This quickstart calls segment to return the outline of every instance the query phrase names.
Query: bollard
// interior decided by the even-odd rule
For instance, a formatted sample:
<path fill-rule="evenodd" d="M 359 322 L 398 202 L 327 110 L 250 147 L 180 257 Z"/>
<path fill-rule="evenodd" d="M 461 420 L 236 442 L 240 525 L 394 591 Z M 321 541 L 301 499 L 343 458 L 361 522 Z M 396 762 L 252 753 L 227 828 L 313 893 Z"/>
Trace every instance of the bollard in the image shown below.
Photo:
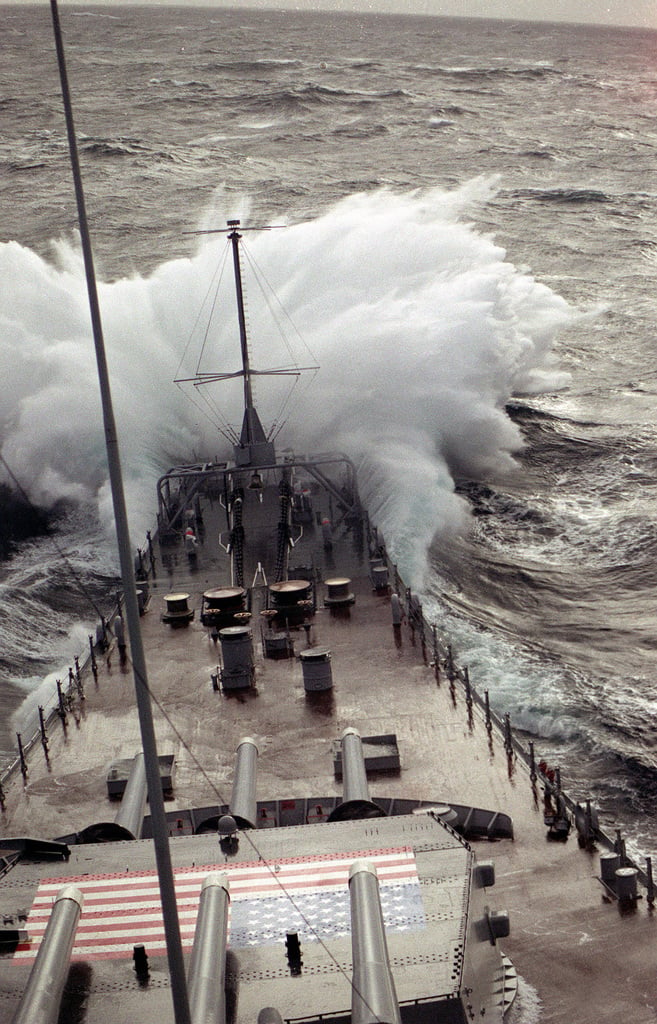
<path fill-rule="evenodd" d="M 626 904 L 635 902 L 638 898 L 637 886 L 638 870 L 633 867 L 622 867 L 617 869 L 615 874 L 616 882 L 616 891 L 619 902 Z"/>
<path fill-rule="evenodd" d="M 620 858 L 617 852 L 608 851 L 600 855 L 599 863 L 600 865 L 600 879 L 607 887 L 615 891 L 616 881 L 616 873 L 620 866 Z"/>

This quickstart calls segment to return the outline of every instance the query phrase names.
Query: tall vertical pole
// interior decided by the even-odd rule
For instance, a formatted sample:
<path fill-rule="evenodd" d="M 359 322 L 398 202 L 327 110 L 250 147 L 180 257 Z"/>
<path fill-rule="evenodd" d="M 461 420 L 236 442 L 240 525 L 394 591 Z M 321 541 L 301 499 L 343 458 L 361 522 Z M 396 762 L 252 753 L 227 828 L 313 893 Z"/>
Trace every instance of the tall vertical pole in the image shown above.
<path fill-rule="evenodd" d="M 239 252 L 239 242 L 242 237 L 237 230 L 238 222 L 229 221 L 229 226 L 234 227 L 228 236 L 232 245 L 237 304 L 244 383 L 244 401 L 249 445 L 254 441 L 251 430 L 250 411 L 253 406 L 253 398 L 252 393 L 246 324 Z"/>
<path fill-rule="evenodd" d="M 51 9 L 75 190 L 99 381 L 111 489 L 124 594 L 125 611 L 130 639 L 135 688 L 145 762 L 158 873 L 176 1024 L 190 1024 L 189 1008 L 173 875 L 169 847 L 150 695 L 140 627 L 138 606 L 115 420 L 113 410 L 91 244 L 88 227 L 58 9 L 56 0 L 51 0 Z"/>

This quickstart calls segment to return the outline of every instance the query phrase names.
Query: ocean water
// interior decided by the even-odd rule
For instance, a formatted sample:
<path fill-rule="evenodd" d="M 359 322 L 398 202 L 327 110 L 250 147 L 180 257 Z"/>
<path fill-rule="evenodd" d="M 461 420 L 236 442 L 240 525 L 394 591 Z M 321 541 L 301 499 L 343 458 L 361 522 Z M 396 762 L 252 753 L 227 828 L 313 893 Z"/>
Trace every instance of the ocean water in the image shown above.
<path fill-rule="evenodd" d="M 655 761 L 657 396 L 654 343 L 657 256 L 657 32 L 442 18 L 195 9 L 64 6 L 61 12 L 124 462 L 134 544 L 153 523 L 155 478 L 172 463 L 222 452 L 222 430 L 240 418 L 236 396 L 226 389 L 207 412 L 172 382 L 200 359 L 229 371 L 237 357 L 231 311 L 199 357 L 197 319 L 225 251 L 224 236 L 188 234 L 240 216 L 247 225 L 286 225 L 286 229 L 246 234 L 246 253 L 295 327 L 286 337 L 300 365 L 320 365 L 319 373 L 304 375 L 281 415 L 282 396 L 258 387 L 262 420 L 281 423 L 281 443 L 344 448 L 359 460 L 363 493 L 400 566 L 481 690 L 535 741 L 538 754 L 562 767 L 566 789 L 576 798 L 594 797 L 606 822 L 620 820 L 637 852 L 657 849 L 657 765 Z M 6 761 L 29 706 L 45 701 L 94 626 L 98 603 L 116 575 L 97 389 L 48 5 L 3 7 L 0 77 L 0 427 L 3 537 L 16 531 L 0 569 L 0 746 Z M 248 290 L 253 359 L 275 359 L 271 301 Z M 45 514 L 32 529 L 21 503 L 26 497 Z"/>

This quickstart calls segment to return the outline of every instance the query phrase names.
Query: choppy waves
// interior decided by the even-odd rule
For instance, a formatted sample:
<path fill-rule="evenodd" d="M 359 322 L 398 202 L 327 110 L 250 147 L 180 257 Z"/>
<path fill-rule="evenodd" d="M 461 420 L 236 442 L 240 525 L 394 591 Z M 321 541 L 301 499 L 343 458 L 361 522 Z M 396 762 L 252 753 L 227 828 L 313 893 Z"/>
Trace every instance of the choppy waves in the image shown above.
<path fill-rule="evenodd" d="M 359 461 L 369 509 L 385 532 L 404 573 L 419 583 L 425 571 L 425 553 L 435 530 L 451 532 L 462 527 L 467 505 L 453 492 L 456 469 L 482 475 L 511 466 L 522 441 L 503 405 L 516 389 L 539 391 L 564 379 L 550 363 L 551 339 L 572 314 L 562 299 L 505 261 L 502 250 L 463 219 L 491 193 L 491 185 L 476 181 L 460 190 L 395 194 L 383 191 L 349 197 L 314 221 L 247 238 L 247 252 L 295 324 L 304 324 L 304 338 L 323 369 L 313 387 L 295 394 L 295 416 L 287 438 L 305 446 L 343 448 Z M 111 519 L 93 365 L 86 321 L 84 280 L 78 254 L 60 244 L 56 266 L 13 244 L 0 249 L 4 284 L 14 290 L 13 313 L 3 321 L 4 374 L 2 455 L 34 502 L 49 508 L 63 502 L 92 506 L 109 529 Z M 124 469 L 134 535 L 140 539 L 151 524 L 155 478 L 168 464 L 217 449 L 216 427 L 171 383 L 187 336 L 191 360 L 198 339 L 189 335 L 226 244 L 224 239 L 204 244 L 196 257 L 163 265 L 150 276 L 101 285 L 101 303 L 113 377 L 115 406 L 125 444 Z M 48 609 L 41 621 L 51 622 L 50 601 L 65 608 L 67 587 L 56 548 L 21 596 Z M 270 296 L 249 292 L 250 317 L 254 325 L 253 358 L 276 359 L 276 340 L 268 329 Z M 231 311 L 219 317 L 213 345 L 216 360 L 232 366 L 236 359 L 231 282 L 215 302 Z M 239 423 L 239 389 L 221 396 L 222 420 Z M 36 612 L 17 602 L 6 626 L 15 631 Z M 266 421 L 277 419 L 273 395 L 265 396 L 260 411 Z M 34 634 L 34 656 L 40 663 L 51 649 Z M 17 644 L 12 642 L 10 662 L 16 667 Z M 73 559 L 82 578 L 86 575 L 80 559 Z M 406 236 L 403 257 L 396 242 Z"/>
<path fill-rule="evenodd" d="M 396 553 L 482 689 L 568 768 L 567 789 L 625 812 L 636 806 L 636 833 L 646 824 L 657 840 L 650 730 L 656 662 L 653 610 L 657 452 L 654 433 L 654 194 L 654 34 L 560 26 L 263 11 L 175 10 L 118 8 L 106 25 L 79 16 L 69 19 L 76 84 L 85 98 L 78 125 L 93 200 L 94 230 L 120 416 L 129 444 L 128 476 L 135 531 L 151 524 L 152 480 L 163 464 L 217 447 L 217 436 L 170 384 L 218 256 L 214 243 L 194 253 L 184 230 L 248 214 L 247 194 L 257 223 L 293 222 L 296 228 L 253 239 L 253 251 L 326 372 L 297 403 L 303 434 L 368 452 L 360 467 L 368 500 Z M 36 7 L 7 7 L 0 153 L 5 237 L 21 241 L 0 251 L 4 387 L 0 401 L 3 449 L 35 501 L 50 508 L 63 499 L 93 511 L 84 526 L 59 526 L 59 543 L 81 576 L 105 557 L 102 525 L 109 521 L 94 374 L 86 353 L 86 302 L 75 245 L 51 241 L 74 231 L 64 129 L 53 95 L 32 73 L 47 51 Z M 64 665 L 86 606 L 66 591 L 66 613 L 53 622 L 61 578 L 47 537 L 32 542 L 40 572 L 32 576 L 17 553 L 3 568 L 13 632 L 2 682 L 10 704 L 38 683 L 43 664 Z M 547 394 L 564 381 L 559 365 L 573 374 L 566 394 Z M 596 316 L 576 317 L 555 291 Z M 481 172 L 500 187 L 466 183 Z M 217 352 L 228 352 L 233 339 L 220 335 Z M 20 624 L 40 616 L 46 631 Z M 89 48 L 89 29 L 104 35 Z M 253 303 L 254 325 L 266 311 Z"/>

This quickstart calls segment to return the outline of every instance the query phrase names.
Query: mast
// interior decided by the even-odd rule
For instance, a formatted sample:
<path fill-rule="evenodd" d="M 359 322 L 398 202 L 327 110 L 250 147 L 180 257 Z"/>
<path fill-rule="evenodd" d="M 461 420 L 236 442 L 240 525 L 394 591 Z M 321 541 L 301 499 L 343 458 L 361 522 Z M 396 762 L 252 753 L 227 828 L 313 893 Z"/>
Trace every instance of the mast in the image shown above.
<path fill-rule="evenodd" d="M 238 230 L 240 220 L 228 220 L 227 225 L 230 230 L 228 236 L 232 246 L 234 272 L 240 340 L 244 399 L 244 413 L 239 445 L 234 446 L 235 460 L 238 465 L 253 466 L 275 463 L 275 452 L 273 443 L 268 440 L 254 405 L 252 387 L 252 371 L 250 366 L 239 248 L 241 236 Z"/>
<path fill-rule="evenodd" d="M 244 405 L 245 411 L 252 410 L 253 402 L 246 324 L 240 259 L 239 252 L 239 242 L 242 237 L 238 232 L 239 220 L 227 220 L 228 227 L 232 229 L 228 236 L 232 246 L 239 328 L 244 384 Z M 248 437 L 248 442 L 252 443 L 252 435 L 249 428 Z"/>
<path fill-rule="evenodd" d="M 112 402 L 91 244 L 90 239 L 58 10 L 56 0 L 51 0 L 51 10 L 75 191 L 98 373 L 111 489 L 124 594 L 124 604 L 130 640 L 134 680 L 145 763 L 158 873 L 176 1024 L 190 1024 L 189 1008 L 172 867 L 170 855 L 149 687 L 139 620 L 139 613 L 117 434 Z"/>
<path fill-rule="evenodd" d="M 254 403 L 252 381 L 256 375 L 297 377 L 305 370 L 318 370 L 317 366 L 259 370 L 251 368 L 249 355 L 239 245 L 242 235 L 239 230 L 240 219 L 227 220 L 227 228 L 184 232 L 188 234 L 227 234 L 232 248 L 235 288 L 236 293 L 241 355 L 241 369 L 234 372 L 202 372 L 198 369 L 193 377 L 177 377 L 175 383 L 191 383 L 196 386 L 243 377 L 243 400 L 244 410 L 241 431 L 237 442 L 234 446 L 234 455 L 236 466 L 241 468 L 273 466 L 276 462 L 275 446 L 266 433 L 263 427 Z M 247 226 L 242 231 L 267 231 L 283 225 Z M 231 441 L 238 435 L 231 427 Z"/>

